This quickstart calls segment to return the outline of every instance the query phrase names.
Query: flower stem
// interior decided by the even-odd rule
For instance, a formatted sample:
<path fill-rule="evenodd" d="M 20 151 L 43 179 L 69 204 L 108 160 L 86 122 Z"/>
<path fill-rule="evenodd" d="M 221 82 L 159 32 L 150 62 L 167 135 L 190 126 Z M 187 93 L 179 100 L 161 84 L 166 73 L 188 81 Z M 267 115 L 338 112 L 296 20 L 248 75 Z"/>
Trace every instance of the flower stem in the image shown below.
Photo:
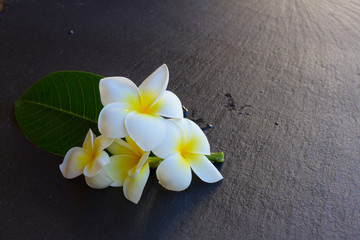
<path fill-rule="evenodd" d="M 218 152 L 220 153 L 212 153 L 209 155 L 204 155 L 213 163 L 220 163 L 224 162 L 224 153 L 222 152 Z M 157 168 L 159 165 L 164 159 L 154 156 L 152 157 L 148 157 L 149 164 L 150 168 Z"/>
<path fill-rule="evenodd" d="M 222 152 L 218 152 L 220 153 L 212 153 L 209 155 L 204 155 L 213 163 L 220 163 L 224 162 L 224 153 Z"/>
<path fill-rule="evenodd" d="M 148 157 L 149 164 L 150 168 L 157 168 L 159 165 L 164 159 L 154 156 L 155 157 Z"/>

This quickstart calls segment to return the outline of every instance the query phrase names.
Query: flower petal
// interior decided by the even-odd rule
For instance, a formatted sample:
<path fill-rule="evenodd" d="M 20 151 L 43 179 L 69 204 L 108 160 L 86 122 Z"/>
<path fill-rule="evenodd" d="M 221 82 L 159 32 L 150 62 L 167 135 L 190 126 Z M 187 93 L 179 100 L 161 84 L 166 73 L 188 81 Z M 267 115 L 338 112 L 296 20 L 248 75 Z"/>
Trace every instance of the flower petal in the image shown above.
<path fill-rule="evenodd" d="M 86 136 L 84 140 L 82 148 L 85 149 L 88 153 L 92 153 L 93 145 L 93 143 L 95 136 L 91 130 L 90 128 L 89 131 L 88 131 Z"/>
<path fill-rule="evenodd" d="M 164 139 L 167 127 L 167 121 L 161 117 L 157 116 L 140 113 L 132 112 L 127 115 L 125 119 L 125 123 L 126 129 L 129 135 L 134 141 L 143 151 L 147 151 L 151 150 L 160 144 L 162 141 Z"/>
<path fill-rule="evenodd" d="M 93 152 L 95 155 L 102 151 L 110 145 L 114 140 L 114 139 L 106 137 L 103 135 L 102 135 L 95 138 L 93 146 Z"/>
<path fill-rule="evenodd" d="M 65 178 L 71 179 L 81 175 L 85 167 L 92 159 L 90 154 L 82 148 L 78 147 L 74 147 L 69 150 L 65 155 L 63 163 L 59 165 L 60 170 Z"/>
<path fill-rule="evenodd" d="M 99 87 L 101 99 L 102 104 L 105 106 L 111 103 L 118 102 L 124 102 L 139 105 L 141 100 L 140 99 L 140 94 L 138 89 L 136 85 L 130 80 L 124 77 L 108 77 L 100 80 Z"/>
<path fill-rule="evenodd" d="M 140 158 L 144 153 L 144 152 L 134 141 L 130 136 L 126 136 L 128 137 L 125 137 L 126 142 L 131 146 L 132 151 L 138 155 Z"/>
<path fill-rule="evenodd" d="M 186 139 L 186 143 L 182 150 L 184 152 L 191 153 L 204 154 L 209 155 L 210 153 L 210 146 L 208 141 L 207 138 L 204 133 L 197 124 L 190 120 L 185 118 L 180 120 L 176 119 L 171 120 L 173 121 L 180 126 L 184 132 Z"/>
<path fill-rule="evenodd" d="M 170 91 L 165 91 L 162 97 L 152 106 L 148 109 L 148 113 L 150 114 L 154 114 L 166 117 L 173 118 L 183 118 L 183 114 L 182 105 L 179 99 L 175 94 Z"/>
<path fill-rule="evenodd" d="M 138 175 L 140 171 L 146 162 L 149 156 L 150 152 L 150 151 L 146 152 L 145 152 L 139 160 L 136 166 L 128 171 L 128 174 L 130 178 L 136 178 Z"/>
<path fill-rule="evenodd" d="M 205 182 L 209 183 L 213 183 L 219 181 L 223 178 L 219 171 L 216 168 L 204 155 L 200 154 L 190 154 L 188 153 L 183 156 L 188 160 L 188 161 L 191 167 L 191 168 L 199 178 Z"/>
<path fill-rule="evenodd" d="M 124 185 L 125 180 L 128 176 L 127 172 L 137 164 L 139 159 L 138 158 L 134 156 L 122 155 L 115 155 L 111 157 L 110 158 L 110 163 L 104 166 L 104 168 L 106 172 L 113 181 L 114 182 L 110 185 L 115 187 L 122 186 Z"/>
<path fill-rule="evenodd" d="M 174 154 L 162 161 L 157 169 L 156 174 L 160 184 L 165 188 L 169 190 L 176 191 L 181 191 L 186 189 L 190 184 L 192 178 L 190 166 L 187 161 L 187 160 L 183 158 L 180 154 Z"/>
<path fill-rule="evenodd" d="M 158 101 L 165 91 L 167 87 L 168 83 L 169 76 L 168 69 L 165 63 L 163 65 L 153 72 L 149 77 L 145 79 L 139 87 L 139 89 L 141 97 L 141 103 L 142 105 L 145 109 L 156 103 Z"/>
<path fill-rule="evenodd" d="M 87 185 L 91 187 L 96 189 L 100 189 L 108 187 L 112 182 L 111 178 L 108 176 L 104 170 L 101 170 L 96 176 L 92 177 L 86 177 L 85 175 L 85 178 Z"/>
<path fill-rule="evenodd" d="M 185 142 L 185 138 L 183 133 L 182 130 L 179 125 L 175 124 L 175 122 L 171 120 L 167 121 L 167 129 L 166 134 L 163 141 L 155 148 L 152 151 L 155 155 L 159 157 L 164 159 L 175 153 L 177 153 L 182 147 L 182 146 Z"/>
<path fill-rule="evenodd" d="M 89 163 L 84 169 L 83 174 L 88 177 L 93 177 L 99 173 L 105 165 L 109 163 L 110 161 L 108 154 L 104 151 L 103 151 L 99 153 L 94 160 Z"/>
<path fill-rule="evenodd" d="M 127 130 L 126 132 L 124 121 L 126 116 L 129 112 L 129 105 L 125 103 L 119 103 L 121 102 L 117 103 L 112 103 L 108 105 L 105 106 L 101 111 L 99 115 L 98 122 L 98 126 L 100 133 L 109 138 L 122 138 L 126 136 L 127 136 Z"/>
<path fill-rule="evenodd" d="M 126 178 L 123 189 L 125 197 L 129 200 L 136 204 L 138 203 L 141 197 L 143 190 L 148 179 L 150 172 L 149 165 L 147 162 L 141 169 L 137 177 L 135 178 L 129 178 L 131 177 Z"/>
<path fill-rule="evenodd" d="M 137 156 L 136 152 L 134 152 L 131 146 L 125 141 L 121 139 L 115 139 L 113 143 L 109 146 L 108 145 L 107 150 L 113 155 L 124 155 Z"/>

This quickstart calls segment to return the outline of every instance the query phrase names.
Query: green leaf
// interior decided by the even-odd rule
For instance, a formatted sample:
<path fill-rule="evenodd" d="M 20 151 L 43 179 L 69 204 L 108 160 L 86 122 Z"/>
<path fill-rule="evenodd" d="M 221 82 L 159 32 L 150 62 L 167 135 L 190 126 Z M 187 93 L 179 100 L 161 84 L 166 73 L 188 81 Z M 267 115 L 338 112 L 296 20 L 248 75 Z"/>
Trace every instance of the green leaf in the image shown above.
<path fill-rule="evenodd" d="M 48 75 L 35 82 L 15 103 L 15 112 L 18 123 L 26 136 L 29 140 L 40 148 L 49 152 L 62 156 L 72 147 L 77 146 L 81 146 L 89 127 L 98 136 L 97 119 L 100 112 L 103 107 L 100 100 L 99 85 L 99 80 L 104 77 L 90 73 L 74 71 L 60 71 Z"/>

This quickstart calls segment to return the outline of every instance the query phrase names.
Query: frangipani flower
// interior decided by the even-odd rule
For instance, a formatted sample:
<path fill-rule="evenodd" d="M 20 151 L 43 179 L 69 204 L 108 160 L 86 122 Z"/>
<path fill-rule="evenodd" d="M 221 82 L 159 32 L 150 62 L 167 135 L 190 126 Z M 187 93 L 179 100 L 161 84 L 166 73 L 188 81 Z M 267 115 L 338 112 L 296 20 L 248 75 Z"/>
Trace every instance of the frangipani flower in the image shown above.
<path fill-rule="evenodd" d="M 76 177 L 84 173 L 87 184 L 91 187 L 96 188 L 103 188 L 109 186 L 112 182 L 103 169 L 103 165 L 104 166 L 110 162 L 108 154 L 103 150 L 111 144 L 114 140 L 103 136 L 103 135 L 95 138 L 95 136 L 89 128 L 82 147 L 74 147 L 69 150 L 65 155 L 63 163 L 59 167 L 61 172 L 65 178 L 71 179 Z"/>
<path fill-rule="evenodd" d="M 181 191 L 187 188 L 190 184 L 192 177 L 191 169 L 202 180 L 208 183 L 213 183 L 223 179 L 223 177 L 212 163 L 204 156 L 210 154 L 210 147 L 207 138 L 203 132 L 195 123 L 188 119 L 174 120 L 169 120 L 167 133 L 163 141 L 159 146 L 152 150 L 155 155 L 164 159 L 157 168 L 156 174 L 160 184 L 168 190 Z"/>
<path fill-rule="evenodd" d="M 108 149 L 114 156 L 110 157 L 110 163 L 104 167 L 107 173 L 113 181 L 112 186 L 116 187 L 123 186 L 123 191 L 126 198 L 131 201 L 137 204 L 141 197 L 144 188 L 149 176 L 150 172 L 148 160 L 149 154 L 151 152 L 144 152 L 130 137 L 126 137 L 126 142 L 121 139 L 116 139 L 113 144 L 108 147 Z"/>
<path fill-rule="evenodd" d="M 132 81 L 124 77 L 108 77 L 101 80 L 99 85 L 100 89 L 101 100 L 104 107 L 99 115 L 98 126 L 100 132 L 104 135 L 110 138 L 122 138 L 129 135 L 136 143 L 139 147 L 145 151 L 149 151 L 161 143 L 165 136 L 167 125 L 167 121 L 161 117 L 176 118 L 183 118 L 182 107 L 180 100 L 174 93 L 166 90 L 168 83 L 168 67 L 164 64 L 148 77 L 138 88 Z"/>

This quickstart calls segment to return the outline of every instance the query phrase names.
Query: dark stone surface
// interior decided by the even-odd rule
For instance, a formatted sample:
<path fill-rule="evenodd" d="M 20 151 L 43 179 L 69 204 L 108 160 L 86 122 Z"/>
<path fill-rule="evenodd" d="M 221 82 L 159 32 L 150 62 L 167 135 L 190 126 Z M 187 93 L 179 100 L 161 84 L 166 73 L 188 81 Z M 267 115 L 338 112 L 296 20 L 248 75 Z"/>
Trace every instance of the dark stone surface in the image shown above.
<path fill-rule="evenodd" d="M 360 126 L 360 4 L 354 0 L 335 1 L 287 0 L 254 1 L 250 0 L 212 1 L 125 1 L 65 0 L 59 1 L 7 0 L 0 14 L 1 131 L 0 160 L 0 239 L 360 239 L 360 233 Z M 205 184 L 195 177 L 187 190 L 179 193 L 166 191 L 159 186 L 153 171 L 139 204 L 135 205 L 125 199 L 120 188 L 97 190 L 89 188 L 81 177 L 70 181 L 63 178 L 58 168 L 63 159 L 38 149 L 24 137 L 14 118 L 13 103 L 35 80 L 51 72 L 62 70 L 83 70 L 106 76 L 119 75 L 128 77 L 138 84 L 162 63 L 166 63 L 170 70 L 169 89 L 175 92 L 189 110 L 189 115 L 214 126 L 206 132 L 213 152 L 225 151 L 225 164 L 218 166 L 224 177 L 222 182 L 215 184 Z"/>

